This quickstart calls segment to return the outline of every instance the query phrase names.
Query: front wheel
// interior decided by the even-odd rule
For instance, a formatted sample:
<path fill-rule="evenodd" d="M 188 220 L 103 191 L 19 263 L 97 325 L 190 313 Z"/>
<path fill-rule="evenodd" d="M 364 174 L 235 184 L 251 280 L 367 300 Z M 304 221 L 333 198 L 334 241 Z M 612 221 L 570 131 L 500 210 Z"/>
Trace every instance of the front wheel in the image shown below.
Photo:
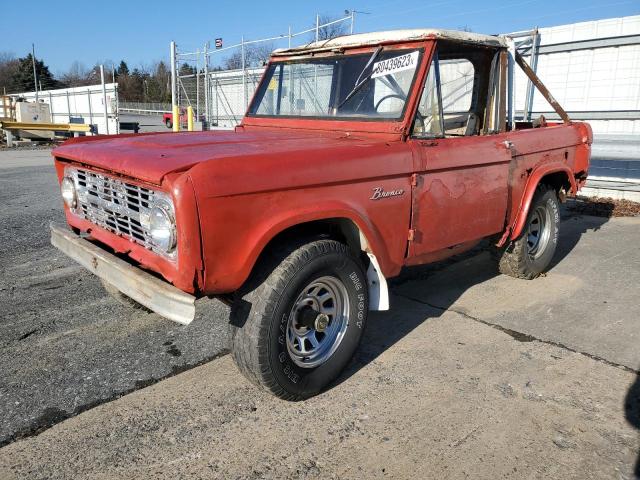
<path fill-rule="evenodd" d="M 131 307 L 135 309 L 150 312 L 152 311 L 135 300 L 126 295 L 119 290 L 113 285 L 106 281 L 101 278 L 101 282 L 106 292 L 112 297 L 119 303 L 126 306 Z"/>
<path fill-rule="evenodd" d="M 517 278 L 532 279 L 540 275 L 550 264 L 556 249 L 558 239 L 560 219 L 558 198 L 555 190 L 545 185 L 539 185 L 530 206 L 529 212 L 525 226 L 520 237 L 505 248 L 497 251 L 500 272 Z"/>
<path fill-rule="evenodd" d="M 317 394 L 340 374 L 354 353 L 362 336 L 367 317 L 368 301 L 367 283 L 360 261 L 353 256 L 346 245 L 329 239 L 289 247 L 263 260 L 243 289 L 239 292 L 231 312 L 231 333 L 232 355 L 241 372 L 251 381 L 283 399 L 300 400 Z"/>
<path fill-rule="evenodd" d="M 165 124 L 167 128 L 171 129 L 173 125 L 171 119 L 166 119 Z"/>

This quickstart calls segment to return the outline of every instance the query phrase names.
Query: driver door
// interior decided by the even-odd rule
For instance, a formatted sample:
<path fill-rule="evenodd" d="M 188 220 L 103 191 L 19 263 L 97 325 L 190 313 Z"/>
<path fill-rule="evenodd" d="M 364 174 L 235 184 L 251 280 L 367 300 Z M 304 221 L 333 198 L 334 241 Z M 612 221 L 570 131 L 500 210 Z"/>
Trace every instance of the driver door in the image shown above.
<path fill-rule="evenodd" d="M 474 112 L 468 111 L 465 118 L 464 111 L 448 113 L 443 106 L 443 100 L 453 99 L 459 110 L 467 94 L 470 103 L 474 97 L 473 86 L 451 91 L 451 86 L 462 85 L 461 79 L 441 78 L 442 65 L 435 53 L 417 112 L 410 143 L 417 157 L 419 168 L 413 178 L 411 227 L 413 232 L 408 251 L 409 257 L 418 257 L 451 248 L 501 232 L 504 228 L 507 208 L 509 164 L 512 158 L 510 150 L 505 143 L 509 134 L 505 131 L 481 135 Z M 479 72 L 469 71 L 470 62 L 464 66 L 459 58 L 454 68 L 447 67 L 448 73 L 463 74 L 465 80 L 476 84 Z M 460 118 L 464 119 L 462 124 L 456 124 Z"/>

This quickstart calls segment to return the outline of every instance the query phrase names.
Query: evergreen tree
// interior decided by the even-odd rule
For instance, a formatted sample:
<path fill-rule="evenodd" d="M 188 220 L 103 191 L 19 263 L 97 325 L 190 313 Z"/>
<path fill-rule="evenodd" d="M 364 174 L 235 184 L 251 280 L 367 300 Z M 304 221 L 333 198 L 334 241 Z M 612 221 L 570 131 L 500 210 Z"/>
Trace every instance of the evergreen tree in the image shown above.
<path fill-rule="evenodd" d="M 119 76 L 123 75 L 124 76 L 128 76 L 129 74 L 129 69 L 127 63 L 123 60 L 122 59 L 116 71 L 116 75 Z"/>
<path fill-rule="evenodd" d="M 196 69 L 188 64 L 184 63 L 180 66 L 179 71 L 179 75 L 183 76 L 184 75 L 191 75 L 196 73 Z"/>
<path fill-rule="evenodd" d="M 17 67 L 14 73 L 11 88 L 12 92 L 23 92 L 34 91 L 33 61 L 31 53 L 27 57 L 19 58 Z M 58 88 L 62 85 L 53 76 L 49 70 L 48 66 L 41 60 L 36 60 L 36 74 L 38 82 L 38 89 L 51 89 Z"/>

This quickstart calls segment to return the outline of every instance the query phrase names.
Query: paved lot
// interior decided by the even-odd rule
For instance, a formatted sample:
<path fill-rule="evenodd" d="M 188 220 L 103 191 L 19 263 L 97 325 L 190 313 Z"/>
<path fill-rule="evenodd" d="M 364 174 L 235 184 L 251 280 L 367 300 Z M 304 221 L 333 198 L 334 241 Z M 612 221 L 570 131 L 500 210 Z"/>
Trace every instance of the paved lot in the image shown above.
<path fill-rule="evenodd" d="M 120 304 L 105 294 L 99 280 L 52 247 L 49 242 L 49 225 L 51 221 L 63 222 L 62 208 L 49 150 L 0 151 L 0 366 L 0 446 L 23 434 L 29 434 L 86 409 L 213 358 L 226 351 L 226 325 L 227 307 L 216 301 L 187 328 L 165 320 L 156 315 L 133 310 Z M 27 166 L 16 167 L 23 160 Z"/>
<path fill-rule="evenodd" d="M 212 301 L 207 315 L 186 328 L 119 305 L 104 294 L 98 281 L 48 246 L 47 224 L 60 219 L 61 206 L 47 152 L 36 152 L 29 158 L 17 158 L 25 152 L 0 152 L 0 441 L 6 444 L 16 436 L 53 428 L 0 448 L 0 478 L 408 478 L 632 478 L 640 445 L 639 306 L 637 300 L 640 277 L 640 218 L 564 217 L 559 251 L 547 276 L 530 282 L 494 275 L 490 256 L 479 251 L 459 261 L 410 270 L 393 282 L 393 311 L 372 315 L 364 343 L 351 367 L 334 387 L 312 401 L 286 404 L 248 386 L 227 357 L 207 361 L 225 352 L 226 307 Z M 144 389 L 139 388 L 183 370 L 188 370 Z"/>
<path fill-rule="evenodd" d="M 162 115 L 144 115 L 124 114 L 120 114 L 119 120 L 123 122 L 138 122 L 140 127 L 140 132 L 168 132 L 170 131 L 162 121 Z M 122 132 L 126 134 L 131 132 Z"/>

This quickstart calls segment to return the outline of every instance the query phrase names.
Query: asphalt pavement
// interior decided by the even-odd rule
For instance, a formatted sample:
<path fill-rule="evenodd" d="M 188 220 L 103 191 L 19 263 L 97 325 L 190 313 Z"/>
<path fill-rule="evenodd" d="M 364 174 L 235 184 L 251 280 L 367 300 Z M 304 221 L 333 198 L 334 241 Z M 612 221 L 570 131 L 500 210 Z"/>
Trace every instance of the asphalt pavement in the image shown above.
<path fill-rule="evenodd" d="M 152 314 L 131 309 L 107 295 L 98 279 L 50 245 L 49 224 L 53 222 L 64 223 L 61 200 L 49 150 L 0 150 L 0 366 L 0 446 L 18 437 L 31 434 L 87 409 L 212 359 L 226 352 L 228 307 L 212 300 L 188 328 Z"/>
<path fill-rule="evenodd" d="M 162 120 L 162 115 L 147 115 L 125 114 L 120 114 L 118 119 L 122 122 L 139 122 L 140 132 L 170 132 L 171 130 L 166 127 Z M 124 131 L 120 133 L 132 133 Z"/>

